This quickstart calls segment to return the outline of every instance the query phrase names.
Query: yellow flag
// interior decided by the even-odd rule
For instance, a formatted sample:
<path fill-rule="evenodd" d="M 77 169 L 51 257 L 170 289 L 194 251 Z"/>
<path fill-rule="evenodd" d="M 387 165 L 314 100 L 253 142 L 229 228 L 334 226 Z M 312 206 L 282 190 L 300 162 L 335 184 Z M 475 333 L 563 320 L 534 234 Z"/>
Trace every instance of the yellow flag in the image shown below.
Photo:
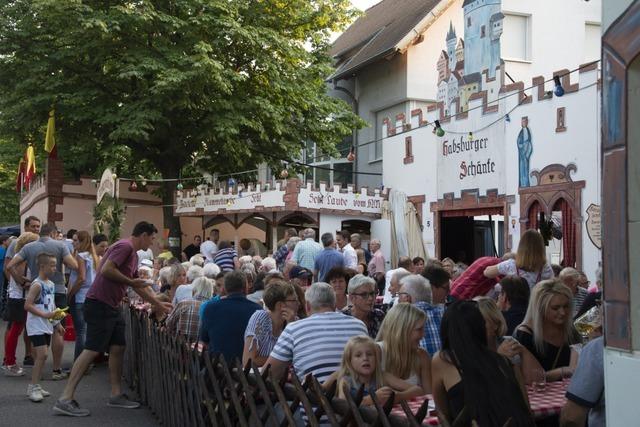
<path fill-rule="evenodd" d="M 44 148 L 46 152 L 51 153 L 55 146 L 55 115 L 54 117 L 55 112 L 53 108 L 49 113 L 49 115 L 45 139 L 45 146 Z"/>

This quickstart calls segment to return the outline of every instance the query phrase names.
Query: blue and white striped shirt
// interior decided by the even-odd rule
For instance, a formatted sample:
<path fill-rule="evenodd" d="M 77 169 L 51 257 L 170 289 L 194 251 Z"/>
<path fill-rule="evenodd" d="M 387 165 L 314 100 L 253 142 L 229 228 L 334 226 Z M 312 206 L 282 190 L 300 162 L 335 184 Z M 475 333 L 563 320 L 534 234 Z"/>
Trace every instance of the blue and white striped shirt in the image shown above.
<path fill-rule="evenodd" d="M 292 362 L 294 371 L 302 382 L 307 374 L 311 373 L 322 383 L 339 368 L 344 348 L 351 337 L 356 336 L 368 336 L 367 329 L 363 322 L 353 317 L 345 315 L 339 312 L 326 312 L 314 314 L 308 318 L 296 321 L 286 326 L 279 338 L 270 356 L 284 362 Z"/>

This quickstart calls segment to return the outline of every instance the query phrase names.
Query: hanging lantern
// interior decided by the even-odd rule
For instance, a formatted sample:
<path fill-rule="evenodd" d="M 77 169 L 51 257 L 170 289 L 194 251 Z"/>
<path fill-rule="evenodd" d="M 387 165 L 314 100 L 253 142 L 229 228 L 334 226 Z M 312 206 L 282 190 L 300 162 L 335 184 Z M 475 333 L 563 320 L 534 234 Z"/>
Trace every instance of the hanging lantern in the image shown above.
<path fill-rule="evenodd" d="M 508 123 L 510 123 L 511 122 L 510 115 L 507 113 L 505 117 L 505 121 Z"/>
<path fill-rule="evenodd" d="M 132 181 L 129 187 L 129 190 L 133 192 L 137 191 L 138 187 L 136 182 L 134 181 Z"/>
<path fill-rule="evenodd" d="M 227 182 L 228 186 L 231 187 L 235 186 L 236 184 L 236 180 L 232 177 L 230 177 Z"/>
<path fill-rule="evenodd" d="M 280 178 L 285 179 L 289 176 L 289 173 L 287 169 L 282 169 L 280 173 Z"/>
<path fill-rule="evenodd" d="M 355 150 L 353 146 L 350 149 L 349 153 L 347 156 L 347 160 L 351 162 L 355 161 L 356 157 Z"/>
<path fill-rule="evenodd" d="M 179 182 L 176 187 L 179 191 L 183 190 L 184 187 L 182 183 L 180 182 Z"/>
<path fill-rule="evenodd" d="M 442 128 L 440 124 L 439 120 L 435 120 L 434 123 L 434 128 L 433 133 L 434 133 L 439 137 L 441 137 L 445 135 L 445 131 Z"/>

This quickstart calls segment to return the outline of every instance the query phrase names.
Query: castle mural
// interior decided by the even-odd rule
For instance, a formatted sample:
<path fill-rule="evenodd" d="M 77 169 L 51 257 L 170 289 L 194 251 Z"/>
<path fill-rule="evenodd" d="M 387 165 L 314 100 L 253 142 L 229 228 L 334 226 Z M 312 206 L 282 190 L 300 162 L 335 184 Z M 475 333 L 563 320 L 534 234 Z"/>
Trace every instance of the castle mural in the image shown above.
<path fill-rule="evenodd" d="M 451 23 L 446 38 L 446 50 L 442 51 L 437 63 L 438 81 L 437 101 L 443 103 L 446 116 L 467 110 L 468 101 L 472 94 L 482 91 L 487 91 L 489 103 L 497 98 L 499 91 L 491 89 L 498 89 L 503 84 L 501 71 L 503 65 L 500 53 L 500 40 L 503 30 L 504 15 L 501 11 L 501 0 L 465 0 L 463 4 L 464 16 L 464 35 L 462 39 L 458 39 L 455 29 Z"/>

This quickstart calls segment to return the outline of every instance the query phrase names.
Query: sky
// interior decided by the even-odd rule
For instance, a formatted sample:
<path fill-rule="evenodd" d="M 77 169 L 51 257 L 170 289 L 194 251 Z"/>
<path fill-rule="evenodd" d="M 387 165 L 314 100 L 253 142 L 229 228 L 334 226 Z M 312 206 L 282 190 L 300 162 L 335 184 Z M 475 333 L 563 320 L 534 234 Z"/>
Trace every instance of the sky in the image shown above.
<path fill-rule="evenodd" d="M 351 2 L 355 7 L 359 9 L 364 10 L 373 5 L 377 3 L 382 0 L 351 0 Z"/>

